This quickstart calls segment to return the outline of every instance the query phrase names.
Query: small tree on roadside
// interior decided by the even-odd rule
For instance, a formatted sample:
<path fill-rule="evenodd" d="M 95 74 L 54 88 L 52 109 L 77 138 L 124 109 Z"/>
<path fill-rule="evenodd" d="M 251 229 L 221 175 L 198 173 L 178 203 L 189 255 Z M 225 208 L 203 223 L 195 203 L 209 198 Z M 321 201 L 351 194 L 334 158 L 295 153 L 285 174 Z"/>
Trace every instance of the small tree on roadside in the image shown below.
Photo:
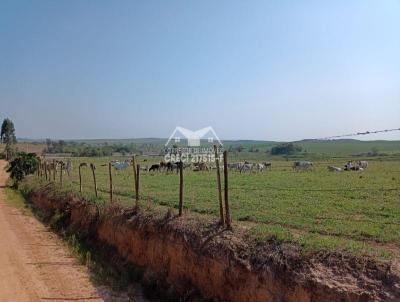
<path fill-rule="evenodd" d="M 5 118 L 3 122 L 1 127 L 0 138 L 2 143 L 6 144 L 5 148 L 5 152 L 6 160 L 9 160 L 12 156 L 14 152 L 14 150 L 13 145 L 17 142 L 15 134 L 15 128 L 13 123 L 9 118 Z"/>
<path fill-rule="evenodd" d="M 14 181 L 15 186 L 18 186 L 18 183 L 28 175 L 36 172 L 39 166 L 39 159 L 35 153 L 28 153 L 22 152 L 17 154 L 17 156 L 10 162 L 7 170 L 10 174 L 10 176 Z"/>

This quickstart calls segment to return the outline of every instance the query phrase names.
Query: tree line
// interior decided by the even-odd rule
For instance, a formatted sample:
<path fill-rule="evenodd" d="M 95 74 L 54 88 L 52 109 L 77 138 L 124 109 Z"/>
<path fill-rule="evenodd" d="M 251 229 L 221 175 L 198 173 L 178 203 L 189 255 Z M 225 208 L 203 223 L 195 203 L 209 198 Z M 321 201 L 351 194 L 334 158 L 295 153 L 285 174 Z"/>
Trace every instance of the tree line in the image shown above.
<path fill-rule="evenodd" d="M 90 144 L 83 142 L 68 141 L 62 140 L 54 141 L 50 139 L 46 139 L 46 147 L 43 153 L 52 154 L 68 154 L 75 157 L 88 157 L 111 156 L 117 153 L 122 155 L 141 154 L 145 152 L 160 152 L 160 147 L 155 145 L 149 144 L 137 144 L 133 143 L 125 144 L 119 143 L 113 144 L 105 143 L 98 145 Z"/>

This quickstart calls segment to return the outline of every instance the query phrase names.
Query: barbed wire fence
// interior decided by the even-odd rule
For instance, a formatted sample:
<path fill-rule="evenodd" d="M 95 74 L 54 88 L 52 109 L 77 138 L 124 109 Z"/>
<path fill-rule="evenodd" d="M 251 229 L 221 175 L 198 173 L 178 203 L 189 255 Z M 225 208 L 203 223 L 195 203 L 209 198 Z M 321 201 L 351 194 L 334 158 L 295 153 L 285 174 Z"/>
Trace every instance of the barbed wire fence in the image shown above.
<path fill-rule="evenodd" d="M 85 198 L 99 200 L 105 202 L 118 202 L 127 206 L 137 206 L 152 203 L 177 209 L 180 217 L 187 208 L 184 201 L 190 199 L 193 211 L 208 214 L 219 215 L 220 223 L 231 229 L 230 195 L 242 196 L 250 190 L 257 190 L 257 186 L 252 187 L 241 185 L 239 181 L 229 182 L 230 174 L 237 172 L 229 168 L 228 152 L 224 150 L 222 166 L 218 160 L 211 171 L 185 171 L 182 162 L 175 170 L 150 173 L 144 164 L 144 159 L 134 156 L 128 160 L 103 161 L 88 159 L 84 161 L 72 158 L 57 158 L 50 160 L 42 160 L 37 175 L 41 179 L 57 184 L 64 188 L 79 192 Z M 320 192 L 342 192 L 344 188 L 310 188 L 304 187 L 276 186 L 264 183 L 263 188 L 273 191 L 300 191 L 305 193 Z M 326 137 L 318 140 L 327 140 L 345 137 L 400 131 L 399 129 L 394 129 L 360 132 L 351 134 Z M 346 188 L 347 191 L 380 191 L 384 192 L 399 191 L 399 187 L 375 188 L 355 187 L 357 188 Z M 215 191 L 215 199 L 211 194 L 207 196 L 200 196 L 198 192 L 200 187 L 208 191 Z M 190 177 L 200 173 L 208 173 L 210 181 L 206 182 L 200 177 Z M 201 199 L 205 200 L 206 208 L 209 204 L 209 209 L 200 208 L 196 205 Z M 280 172 L 293 167 L 289 165 L 279 165 Z M 320 219 L 336 219 L 333 217 L 326 217 Z M 249 181 L 244 176 L 241 181 Z M 164 177 L 166 173 L 170 177 Z"/>

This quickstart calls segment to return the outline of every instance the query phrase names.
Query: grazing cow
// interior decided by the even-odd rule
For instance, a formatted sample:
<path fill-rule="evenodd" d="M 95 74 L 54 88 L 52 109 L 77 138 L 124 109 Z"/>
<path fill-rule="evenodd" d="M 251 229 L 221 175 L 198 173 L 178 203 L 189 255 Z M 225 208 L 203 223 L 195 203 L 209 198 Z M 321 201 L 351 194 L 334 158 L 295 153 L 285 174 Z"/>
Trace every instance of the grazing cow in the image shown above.
<path fill-rule="evenodd" d="M 265 162 L 263 163 L 265 168 L 268 169 L 270 169 L 271 171 L 272 167 L 272 163 L 270 162 Z"/>
<path fill-rule="evenodd" d="M 228 170 L 238 169 L 237 168 L 237 164 L 235 163 L 228 163 Z M 222 166 L 224 165 L 219 165 Z"/>
<path fill-rule="evenodd" d="M 122 161 L 124 162 L 114 161 L 116 162 L 112 162 L 112 166 L 117 170 L 119 171 L 124 170 L 128 168 L 130 164 L 129 161 Z"/>
<path fill-rule="evenodd" d="M 349 171 L 353 169 L 354 166 L 353 165 L 352 161 L 349 161 L 345 164 L 344 169 L 345 171 Z"/>
<path fill-rule="evenodd" d="M 246 160 L 245 162 L 241 162 L 234 164 L 237 166 L 235 167 L 237 171 L 241 172 L 244 166 L 249 164 Z"/>
<path fill-rule="evenodd" d="M 159 169 L 163 171 L 165 171 L 167 168 L 167 163 L 163 161 L 161 161 L 159 165 Z"/>
<path fill-rule="evenodd" d="M 266 167 L 264 163 L 258 163 L 256 164 L 255 165 L 256 169 L 260 172 L 262 172 Z"/>
<path fill-rule="evenodd" d="M 184 162 L 177 161 L 179 162 L 172 163 L 172 170 L 176 170 L 176 172 L 177 174 L 182 166 L 182 169 L 184 169 L 185 165 L 182 163 Z"/>
<path fill-rule="evenodd" d="M 151 165 L 151 166 L 149 170 L 149 172 L 154 171 L 160 171 L 160 164 L 155 164 Z"/>
<path fill-rule="evenodd" d="M 242 167 L 244 164 L 244 162 L 240 162 L 235 164 L 235 169 L 238 171 L 240 171 Z"/>
<path fill-rule="evenodd" d="M 353 165 L 352 161 L 348 161 L 345 165 L 344 170 L 347 171 L 364 171 L 364 170 L 367 165 L 364 165 L 364 167 L 360 165 L 360 162 L 357 163 L 357 165 Z"/>
<path fill-rule="evenodd" d="M 171 163 L 173 162 L 167 162 L 165 166 L 166 166 L 166 171 L 169 172 L 173 172 L 175 169 L 177 173 L 178 172 L 179 166 L 179 162 Z"/>
<path fill-rule="evenodd" d="M 302 170 L 303 171 L 312 171 L 313 169 L 313 163 L 308 161 L 296 161 L 298 162 L 294 162 L 292 168 L 294 169 L 292 170 L 298 171 Z"/>
<path fill-rule="evenodd" d="M 327 166 L 328 171 L 331 172 L 341 172 L 342 170 L 341 168 L 334 166 Z"/>
<path fill-rule="evenodd" d="M 250 163 L 245 162 L 245 163 L 241 165 L 240 169 L 240 173 L 242 173 L 242 172 L 247 170 L 251 172 L 253 168 L 254 165 Z"/>
<path fill-rule="evenodd" d="M 368 167 L 368 162 L 366 161 L 358 161 L 358 165 L 359 167 L 364 169 Z"/>
<path fill-rule="evenodd" d="M 197 163 L 193 163 L 194 167 L 193 171 L 209 171 L 210 169 L 208 165 L 206 164 L 208 163 L 203 162 L 199 162 Z"/>

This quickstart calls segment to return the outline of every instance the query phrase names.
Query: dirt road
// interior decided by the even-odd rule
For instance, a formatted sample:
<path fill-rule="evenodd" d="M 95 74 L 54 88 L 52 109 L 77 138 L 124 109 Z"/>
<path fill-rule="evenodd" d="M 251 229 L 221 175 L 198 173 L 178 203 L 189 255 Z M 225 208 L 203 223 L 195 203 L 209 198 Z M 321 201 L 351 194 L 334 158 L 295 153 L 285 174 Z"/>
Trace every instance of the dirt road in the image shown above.
<path fill-rule="evenodd" d="M 61 240 L 33 217 L 25 214 L 20 210 L 7 204 L 4 186 L 8 177 L 4 170 L 6 163 L 0 160 L 0 301 L 4 302 L 45 301 L 128 301 L 127 297 L 114 296 L 104 287 L 96 287 L 90 280 L 90 275 L 86 267 L 79 264 L 71 255 L 68 249 Z"/>

